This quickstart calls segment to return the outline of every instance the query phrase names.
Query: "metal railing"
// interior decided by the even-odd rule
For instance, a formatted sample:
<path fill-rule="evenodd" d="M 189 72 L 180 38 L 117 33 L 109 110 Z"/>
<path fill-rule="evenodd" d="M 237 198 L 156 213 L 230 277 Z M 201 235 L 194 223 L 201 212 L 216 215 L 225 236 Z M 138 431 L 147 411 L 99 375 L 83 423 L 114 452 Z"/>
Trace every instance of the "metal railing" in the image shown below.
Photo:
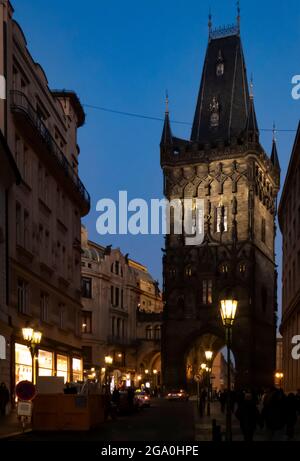
<path fill-rule="evenodd" d="M 90 206 L 90 196 L 79 177 L 70 164 L 64 154 L 59 147 L 43 121 L 38 114 L 24 93 L 20 91 L 13 90 L 11 93 L 11 111 L 24 114 L 37 131 L 41 139 L 49 151 L 57 161 L 58 166 L 62 168 L 66 176 L 70 178 L 75 188 L 79 193 L 84 201 Z"/>

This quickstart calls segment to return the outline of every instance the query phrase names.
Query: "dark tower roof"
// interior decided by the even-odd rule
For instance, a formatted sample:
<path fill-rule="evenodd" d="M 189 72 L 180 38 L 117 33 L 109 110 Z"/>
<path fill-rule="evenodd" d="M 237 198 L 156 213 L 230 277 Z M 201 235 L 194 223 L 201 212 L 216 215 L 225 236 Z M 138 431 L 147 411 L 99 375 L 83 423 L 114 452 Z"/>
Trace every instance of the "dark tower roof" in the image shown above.
<path fill-rule="evenodd" d="M 209 42 L 206 54 L 203 70 L 201 83 L 191 136 L 191 140 L 195 142 L 206 143 L 221 141 L 225 143 L 230 142 L 233 138 L 238 138 L 245 129 L 248 120 L 249 98 L 249 93 L 246 70 L 242 46 L 238 28 L 232 28 L 218 30 L 210 32 Z"/>
<path fill-rule="evenodd" d="M 170 122 L 169 115 L 169 100 L 167 95 L 166 98 L 166 105 L 165 118 L 163 130 L 161 140 L 160 146 L 167 146 L 172 144 L 173 139 Z"/>
<path fill-rule="evenodd" d="M 280 172 L 280 165 L 277 148 L 277 144 L 276 139 L 273 139 L 272 151 L 271 156 L 271 162 L 273 163 L 274 167 L 278 169 Z"/>
<path fill-rule="evenodd" d="M 253 94 L 250 95 L 249 109 L 246 127 L 246 136 L 248 141 L 253 142 L 258 142 L 259 140 L 259 130 L 255 111 L 254 100 Z"/>

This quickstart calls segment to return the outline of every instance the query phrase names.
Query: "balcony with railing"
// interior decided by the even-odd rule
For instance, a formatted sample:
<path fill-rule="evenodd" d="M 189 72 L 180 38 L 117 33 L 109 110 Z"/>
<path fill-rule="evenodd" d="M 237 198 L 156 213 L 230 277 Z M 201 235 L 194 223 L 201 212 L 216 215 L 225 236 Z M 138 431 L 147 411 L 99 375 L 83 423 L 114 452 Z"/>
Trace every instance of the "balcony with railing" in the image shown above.
<path fill-rule="evenodd" d="M 22 92 L 15 90 L 11 92 L 11 110 L 15 115 L 17 121 L 20 121 L 20 125 L 23 130 L 25 135 L 31 139 L 38 142 L 40 147 L 43 152 L 49 154 L 44 157 L 45 162 L 49 164 L 50 168 L 53 167 L 55 171 L 55 175 L 60 175 L 64 184 L 68 186 L 77 196 L 81 204 L 82 214 L 88 214 L 90 207 L 90 196 L 80 179 L 78 175 L 74 170 L 64 154 L 59 147 L 46 125 L 30 102 L 26 95 Z M 29 124 L 31 129 L 27 130 Z"/>
<path fill-rule="evenodd" d="M 134 346 L 136 342 L 136 340 L 123 337 L 113 336 L 111 335 L 107 337 L 107 343 L 110 345 L 131 346 Z"/>

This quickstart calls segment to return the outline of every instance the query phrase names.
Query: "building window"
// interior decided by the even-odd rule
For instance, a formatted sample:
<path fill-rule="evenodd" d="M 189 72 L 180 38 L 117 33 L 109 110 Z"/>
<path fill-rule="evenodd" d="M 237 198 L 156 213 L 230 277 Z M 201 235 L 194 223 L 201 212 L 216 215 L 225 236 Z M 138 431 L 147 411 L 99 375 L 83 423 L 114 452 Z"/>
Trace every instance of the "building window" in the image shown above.
<path fill-rule="evenodd" d="M 221 272 L 221 273 L 226 274 L 228 274 L 229 270 L 229 266 L 226 264 L 222 264 L 220 268 Z"/>
<path fill-rule="evenodd" d="M 152 328 L 151 326 L 147 326 L 146 329 L 146 339 L 148 340 L 152 340 Z"/>
<path fill-rule="evenodd" d="M 121 337 L 121 320 L 119 317 L 117 320 L 117 326 L 116 337 L 119 338 Z"/>
<path fill-rule="evenodd" d="M 16 203 L 16 237 L 17 245 L 22 245 L 22 222 L 21 211 L 21 207 L 19 203 Z"/>
<path fill-rule="evenodd" d="M 114 306 L 114 286 L 111 286 L 111 305 Z"/>
<path fill-rule="evenodd" d="M 219 233 L 227 232 L 228 230 L 228 207 L 223 206 L 219 206 L 216 210 L 216 232 Z"/>
<path fill-rule="evenodd" d="M 261 223 L 261 240 L 264 244 L 266 241 L 266 221 L 263 217 Z"/>
<path fill-rule="evenodd" d="M 111 321 L 111 325 L 112 337 L 115 337 L 115 322 L 116 324 L 115 319 L 115 317 L 112 317 Z"/>
<path fill-rule="evenodd" d="M 59 327 L 60 329 L 64 329 L 65 327 L 65 306 L 64 304 L 60 304 L 59 307 Z"/>
<path fill-rule="evenodd" d="M 160 340 L 161 338 L 161 328 L 160 326 L 156 326 L 154 330 L 154 339 L 156 340 Z"/>
<path fill-rule="evenodd" d="M 74 358 L 72 358 L 72 368 L 73 382 L 79 382 L 83 380 L 83 368 L 82 359 Z"/>
<path fill-rule="evenodd" d="M 53 376 L 53 353 L 48 351 L 39 350 L 38 361 L 38 372 L 39 376 Z"/>
<path fill-rule="evenodd" d="M 176 276 L 176 269 L 174 268 L 170 268 L 169 273 L 171 278 L 175 278 Z"/>
<path fill-rule="evenodd" d="M 212 304 L 212 280 L 203 280 L 202 286 L 203 304 L 209 305 L 207 304 Z"/>
<path fill-rule="evenodd" d="M 87 334 L 91 334 L 92 332 L 92 312 L 88 311 L 83 311 L 82 314 L 82 333 Z"/>
<path fill-rule="evenodd" d="M 87 298 L 91 299 L 92 297 L 92 280 L 91 278 L 83 277 L 82 280 L 82 296 L 83 298 Z"/>
<path fill-rule="evenodd" d="M 191 277 L 192 275 L 192 270 L 191 266 L 187 266 L 185 270 L 185 273 L 186 277 Z"/>
<path fill-rule="evenodd" d="M 28 314 L 28 293 L 29 287 L 28 283 L 21 279 L 18 279 L 17 292 L 18 298 L 17 303 L 18 301 L 18 309 L 19 313 L 24 314 Z"/>
<path fill-rule="evenodd" d="M 84 360 L 85 366 L 90 366 L 92 363 L 92 347 L 90 346 L 83 346 L 82 348 L 82 352 Z"/>
<path fill-rule="evenodd" d="M 49 295 L 44 293 L 41 293 L 40 300 L 40 315 L 41 321 L 46 322 L 48 321 L 49 311 Z"/>
<path fill-rule="evenodd" d="M 121 290 L 121 307 L 123 310 L 124 306 L 124 293 L 122 288 Z"/>
<path fill-rule="evenodd" d="M 241 263 L 239 267 L 239 270 L 242 275 L 244 275 L 246 272 L 246 265 L 245 263 Z"/>
<path fill-rule="evenodd" d="M 119 305 L 119 289 L 120 288 L 116 287 L 115 292 L 115 306 L 118 307 Z"/>
<path fill-rule="evenodd" d="M 24 210 L 24 248 L 29 249 L 29 214 L 27 210 Z"/>
<path fill-rule="evenodd" d="M 56 374 L 59 377 L 63 377 L 65 384 L 69 379 L 69 372 L 68 357 L 66 356 L 61 355 L 57 355 Z"/>
<path fill-rule="evenodd" d="M 15 346 L 15 380 L 17 385 L 21 381 L 32 381 L 32 359 L 30 351 L 28 347 L 24 345 L 16 343 Z"/>

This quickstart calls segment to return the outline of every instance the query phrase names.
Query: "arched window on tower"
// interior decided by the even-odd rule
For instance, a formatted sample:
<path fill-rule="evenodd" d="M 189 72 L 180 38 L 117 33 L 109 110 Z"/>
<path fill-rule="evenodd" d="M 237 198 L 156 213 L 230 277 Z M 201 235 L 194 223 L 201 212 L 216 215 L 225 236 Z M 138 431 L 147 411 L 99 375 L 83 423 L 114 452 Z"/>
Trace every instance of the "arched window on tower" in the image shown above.
<path fill-rule="evenodd" d="M 147 340 L 151 340 L 152 338 L 152 326 L 147 326 L 146 329 L 146 338 Z"/>
<path fill-rule="evenodd" d="M 160 340 L 161 338 L 161 326 L 159 325 L 155 327 L 154 332 L 154 339 L 156 340 Z"/>

